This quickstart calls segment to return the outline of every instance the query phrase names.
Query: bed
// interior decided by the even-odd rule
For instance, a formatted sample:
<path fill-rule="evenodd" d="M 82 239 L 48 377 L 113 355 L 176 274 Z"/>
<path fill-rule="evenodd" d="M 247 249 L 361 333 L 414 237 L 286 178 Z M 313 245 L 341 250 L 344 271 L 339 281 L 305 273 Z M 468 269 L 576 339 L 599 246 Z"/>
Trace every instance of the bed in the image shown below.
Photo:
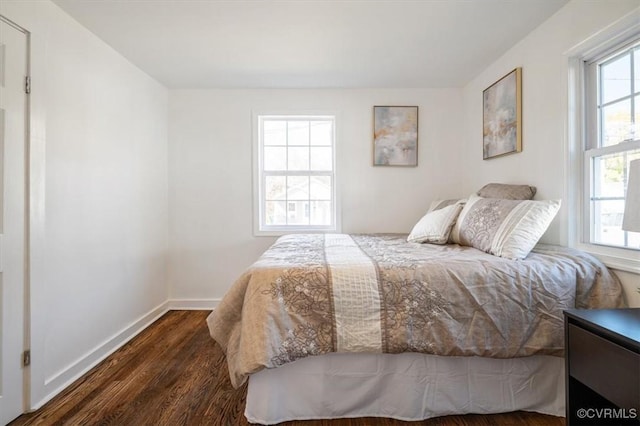
<path fill-rule="evenodd" d="M 540 235 L 531 236 L 532 223 L 540 224 L 540 211 L 532 219 L 519 202 L 507 202 L 471 197 L 463 203 L 450 203 L 441 209 L 430 209 L 427 227 L 417 225 L 410 234 L 302 234 L 281 236 L 233 285 L 207 321 L 211 335 L 225 350 L 232 385 L 238 387 L 249 379 L 245 416 L 252 423 L 273 424 L 290 420 L 359 417 L 385 417 L 406 420 L 419 420 L 447 414 L 492 413 L 525 410 L 564 416 L 563 310 L 569 308 L 608 308 L 624 306 L 620 282 L 604 265 L 588 254 L 568 248 L 537 244 Z M 525 233 L 536 241 L 528 248 L 511 239 L 514 230 L 505 231 L 505 223 L 524 225 Z M 473 213 L 482 209 L 482 221 Z M 483 232 L 472 229 L 481 222 Z M 555 213 L 543 225 L 542 233 Z M 487 224 L 487 216 L 496 220 Z"/>

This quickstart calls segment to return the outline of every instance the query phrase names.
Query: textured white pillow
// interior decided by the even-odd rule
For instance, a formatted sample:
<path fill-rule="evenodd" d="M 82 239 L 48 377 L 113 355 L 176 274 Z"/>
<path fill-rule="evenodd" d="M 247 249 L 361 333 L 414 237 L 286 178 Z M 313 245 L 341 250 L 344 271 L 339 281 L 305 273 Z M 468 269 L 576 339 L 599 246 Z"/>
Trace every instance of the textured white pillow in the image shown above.
<path fill-rule="evenodd" d="M 432 202 L 427 212 L 427 213 L 444 208 L 445 207 L 455 204 L 464 204 L 466 201 L 466 199 L 444 199 L 442 200 L 437 200 Z"/>
<path fill-rule="evenodd" d="M 460 214 L 451 233 L 452 240 L 461 245 L 470 246 L 497 256 L 513 259 L 524 259 L 542 236 L 559 210 L 561 204 L 560 200 L 537 201 L 531 200 L 513 200 L 482 198 L 474 195 L 470 197 Z"/>
<path fill-rule="evenodd" d="M 445 244 L 448 240 L 450 232 L 462 208 L 462 204 L 453 204 L 438 210 L 432 211 L 423 216 L 413 228 L 407 239 L 410 242 L 422 243 Z"/>

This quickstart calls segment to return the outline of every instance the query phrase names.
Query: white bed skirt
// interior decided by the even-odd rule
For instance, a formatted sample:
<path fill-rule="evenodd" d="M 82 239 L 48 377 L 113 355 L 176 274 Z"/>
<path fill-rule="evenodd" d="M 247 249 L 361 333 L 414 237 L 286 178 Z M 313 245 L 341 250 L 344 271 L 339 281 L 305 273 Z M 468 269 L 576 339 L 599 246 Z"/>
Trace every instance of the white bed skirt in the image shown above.
<path fill-rule="evenodd" d="M 331 354 L 305 358 L 275 369 L 260 371 L 249 378 L 245 415 L 250 423 L 273 424 L 293 420 L 369 417 L 384 417 L 412 421 L 453 414 L 477 413 L 482 414 L 508 412 L 519 410 L 531 411 L 560 416 L 565 415 L 564 357 L 538 356 L 509 359 L 496 359 L 476 357 L 445 357 L 412 353 L 399 354 Z"/>

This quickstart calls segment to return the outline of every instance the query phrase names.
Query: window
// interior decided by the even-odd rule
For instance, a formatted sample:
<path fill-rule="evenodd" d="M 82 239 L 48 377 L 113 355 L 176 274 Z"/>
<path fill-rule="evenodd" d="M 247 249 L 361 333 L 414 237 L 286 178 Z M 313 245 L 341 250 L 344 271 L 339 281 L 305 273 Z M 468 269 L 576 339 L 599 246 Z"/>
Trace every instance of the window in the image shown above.
<path fill-rule="evenodd" d="M 625 203 L 626 186 L 630 161 L 640 158 L 640 39 L 635 41 L 586 62 L 586 73 L 585 144 L 583 168 L 585 172 L 584 197 L 584 218 L 583 241 L 592 244 L 630 249 L 640 249 L 640 233 L 624 232 L 621 227 Z"/>
<path fill-rule="evenodd" d="M 257 115 L 257 133 L 256 137 L 257 169 L 257 234 L 263 234 L 302 231 L 336 231 L 335 132 L 335 115 Z"/>

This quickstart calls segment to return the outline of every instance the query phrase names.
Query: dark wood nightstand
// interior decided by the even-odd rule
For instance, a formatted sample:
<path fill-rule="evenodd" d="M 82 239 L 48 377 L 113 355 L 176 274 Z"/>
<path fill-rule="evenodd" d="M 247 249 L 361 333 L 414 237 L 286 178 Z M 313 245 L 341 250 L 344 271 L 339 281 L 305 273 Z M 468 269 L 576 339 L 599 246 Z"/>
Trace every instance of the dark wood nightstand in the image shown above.
<path fill-rule="evenodd" d="M 564 311 L 566 352 L 565 356 L 566 378 L 566 417 L 568 425 L 640 425 L 640 308 L 619 309 L 586 310 L 574 309 Z"/>

